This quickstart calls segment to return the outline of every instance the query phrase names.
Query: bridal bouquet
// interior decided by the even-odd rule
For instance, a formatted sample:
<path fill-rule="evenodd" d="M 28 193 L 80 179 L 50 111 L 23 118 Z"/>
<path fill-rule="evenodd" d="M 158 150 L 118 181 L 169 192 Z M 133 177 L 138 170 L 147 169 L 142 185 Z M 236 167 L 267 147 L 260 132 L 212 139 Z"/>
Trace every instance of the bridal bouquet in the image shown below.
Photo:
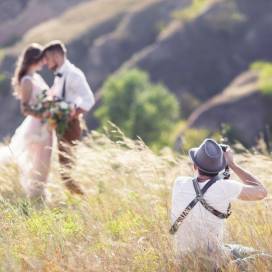
<path fill-rule="evenodd" d="M 33 113 L 34 113 L 42 118 L 43 122 L 48 124 L 52 129 L 55 129 L 57 134 L 62 136 L 67 128 L 69 123 L 70 117 L 74 109 L 73 105 L 59 98 L 53 97 L 49 97 L 47 96 L 47 92 L 46 90 L 42 92 L 42 94 L 38 97 L 38 103 L 35 104 L 32 108 Z"/>

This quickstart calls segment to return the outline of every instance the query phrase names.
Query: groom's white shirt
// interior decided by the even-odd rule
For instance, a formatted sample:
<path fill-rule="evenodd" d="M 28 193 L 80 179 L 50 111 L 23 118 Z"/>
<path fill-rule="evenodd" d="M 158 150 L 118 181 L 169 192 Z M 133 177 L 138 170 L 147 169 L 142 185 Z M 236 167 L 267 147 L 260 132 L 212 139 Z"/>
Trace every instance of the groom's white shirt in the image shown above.
<path fill-rule="evenodd" d="M 53 85 L 51 89 L 53 95 L 61 98 L 65 80 L 65 101 L 75 104 L 79 108 L 83 109 L 84 111 L 88 111 L 94 106 L 95 102 L 94 95 L 87 81 L 85 76 L 81 70 L 74 65 L 68 60 L 66 59 L 63 65 L 55 71 L 55 75 L 58 74 L 62 76 L 56 76 Z"/>

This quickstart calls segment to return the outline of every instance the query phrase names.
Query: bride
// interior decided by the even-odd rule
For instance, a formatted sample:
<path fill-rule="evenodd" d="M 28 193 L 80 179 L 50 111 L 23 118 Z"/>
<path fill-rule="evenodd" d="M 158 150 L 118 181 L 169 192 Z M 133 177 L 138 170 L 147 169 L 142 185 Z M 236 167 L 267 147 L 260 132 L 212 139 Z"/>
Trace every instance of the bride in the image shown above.
<path fill-rule="evenodd" d="M 41 118 L 34 114 L 31 110 L 31 106 L 34 106 L 37 102 L 44 90 L 50 89 L 43 79 L 37 72 L 41 70 L 43 65 L 42 52 L 42 46 L 38 44 L 30 44 L 19 58 L 17 64 L 12 81 L 15 96 L 20 100 L 21 110 L 26 117 L 21 125 L 17 129 L 8 146 L 4 147 L 5 150 L 0 150 L 0 163 L 9 160 L 14 160 L 18 166 L 20 171 L 20 179 L 22 186 L 28 197 L 32 198 L 43 197 L 45 192 L 45 185 L 47 181 L 50 168 L 53 138 L 52 133 L 47 124 L 43 123 Z"/>

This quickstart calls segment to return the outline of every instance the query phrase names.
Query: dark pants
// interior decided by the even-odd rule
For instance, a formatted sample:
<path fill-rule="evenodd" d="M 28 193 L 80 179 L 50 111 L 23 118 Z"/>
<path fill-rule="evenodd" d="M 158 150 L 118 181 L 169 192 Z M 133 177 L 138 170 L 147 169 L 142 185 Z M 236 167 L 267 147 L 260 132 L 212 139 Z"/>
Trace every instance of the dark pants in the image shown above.
<path fill-rule="evenodd" d="M 224 246 L 227 253 L 228 252 L 230 256 L 233 261 L 238 267 L 241 270 L 247 270 L 250 265 L 257 259 L 261 259 L 265 260 L 267 259 L 272 260 L 272 255 L 259 251 L 253 248 L 244 246 L 237 244 L 228 244 Z"/>
<path fill-rule="evenodd" d="M 194 271 L 195 267 L 195 260 L 197 260 L 199 267 L 199 271 L 206 271 L 219 272 L 226 271 L 226 269 L 229 264 L 233 264 L 237 269 L 237 271 L 255 271 L 253 270 L 247 270 L 253 266 L 256 260 L 272 260 L 272 256 L 263 252 L 253 249 L 255 248 L 247 247 L 237 244 L 227 244 L 222 247 L 223 251 L 219 250 L 217 253 L 217 251 L 197 250 L 198 251 L 188 253 L 188 255 L 182 255 L 181 258 L 183 267 L 190 268 L 184 271 Z"/>
<path fill-rule="evenodd" d="M 58 138 L 59 160 L 59 161 L 61 165 L 61 169 L 60 173 L 62 178 L 65 183 L 66 187 L 73 193 L 83 194 L 82 190 L 80 188 L 74 181 L 71 177 L 69 173 L 73 166 L 74 162 L 74 157 L 72 151 L 72 147 L 75 145 L 77 141 L 81 139 L 82 130 L 80 126 L 80 123 L 79 119 L 73 119 L 69 124 L 67 129 L 64 134 L 64 135 Z"/>

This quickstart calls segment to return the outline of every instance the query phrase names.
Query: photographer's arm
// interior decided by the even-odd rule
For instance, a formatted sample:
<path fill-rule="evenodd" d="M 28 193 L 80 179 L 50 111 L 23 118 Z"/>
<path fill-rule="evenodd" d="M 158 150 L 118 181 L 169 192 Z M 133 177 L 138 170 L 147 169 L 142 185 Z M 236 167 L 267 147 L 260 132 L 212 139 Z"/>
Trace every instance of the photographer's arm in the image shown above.
<path fill-rule="evenodd" d="M 225 157 L 229 166 L 245 185 L 243 187 L 241 192 L 239 196 L 239 199 L 249 201 L 260 200 L 266 197 L 267 195 L 267 191 L 263 184 L 254 176 L 247 171 L 245 170 L 236 163 L 235 162 L 233 158 L 233 153 L 231 149 L 228 149 L 225 153 Z"/>

